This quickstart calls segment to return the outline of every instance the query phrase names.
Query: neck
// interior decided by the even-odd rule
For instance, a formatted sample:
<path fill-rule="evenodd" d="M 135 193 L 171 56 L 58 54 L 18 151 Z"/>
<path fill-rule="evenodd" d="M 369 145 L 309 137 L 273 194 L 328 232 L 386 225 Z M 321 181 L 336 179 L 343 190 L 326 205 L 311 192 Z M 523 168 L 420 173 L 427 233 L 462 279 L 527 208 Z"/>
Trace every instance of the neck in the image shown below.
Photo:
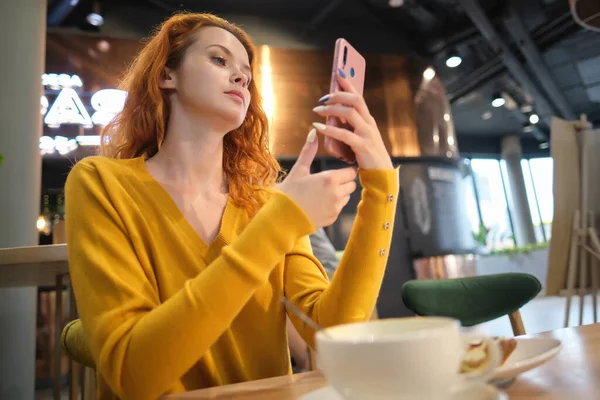
<path fill-rule="evenodd" d="M 228 192 L 227 183 L 223 169 L 223 138 L 225 134 L 211 125 L 206 117 L 187 113 L 179 107 L 172 107 L 165 139 L 159 151 L 149 162 L 154 164 L 160 172 L 160 179 L 195 193 L 202 192 Z"/>

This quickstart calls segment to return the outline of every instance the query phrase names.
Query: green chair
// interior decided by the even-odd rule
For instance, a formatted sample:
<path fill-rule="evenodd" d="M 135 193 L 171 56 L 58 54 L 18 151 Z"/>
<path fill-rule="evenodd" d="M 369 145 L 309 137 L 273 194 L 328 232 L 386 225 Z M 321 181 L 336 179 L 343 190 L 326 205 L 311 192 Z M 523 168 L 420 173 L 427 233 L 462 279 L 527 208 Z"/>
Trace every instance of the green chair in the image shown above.
<path fill-rule="evenodd" d="M 86 340 L 83 330 L 82 322 L 77 319 L 68 323 L 63 330 L 61 336 L 61 346 L 70 359 L 84 366 L 85 368 L 83 378 L 83 400 L 93 400 L 95 397 L 95 389 L 96 385 L 95 376 L 95 362 Z M 75 391 L 70 387 L 69 394 Z M 70 396 L 70 398 L 75 396 Z"/>
<path fill-rule="evenodd" d="M 490 321 L 505 315 L 509 316 L 514 336 L 526 334 L 519 309 L 535 297 L 541 290 L 541 283 L 532 275 L 520 273 L 507 273 L 501 274 L 452 279 L 434 280 L 415 280 L 407 282 L 401 288 L 403 301 L 408 308 L 420 316 L 442 316 L 451 317 L 459 320 L 463 326 L 471 326 Z"/>

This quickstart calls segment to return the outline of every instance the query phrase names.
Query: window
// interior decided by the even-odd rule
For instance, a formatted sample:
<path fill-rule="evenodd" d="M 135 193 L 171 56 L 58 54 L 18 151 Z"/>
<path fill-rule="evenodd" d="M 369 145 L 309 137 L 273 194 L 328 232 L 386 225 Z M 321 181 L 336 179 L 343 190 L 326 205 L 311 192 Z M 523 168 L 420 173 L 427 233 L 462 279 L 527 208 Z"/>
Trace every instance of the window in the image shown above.
<path fill-rule="evenodd" d="M 539 208 L 539 213 L 541 216 L 541 222 L 546 236 L 546 240 L 549 240 L 551 235 L 551 229 L 553 218 L 553 209 L 554 205 L 553 198 L 553 159 L 549 157 L 544 158 L 537 158 L 529 160 L 529 165 L 534 189 L 537 197 Z"/>
<path fill-rule="evenodd" d="M 482 222 L 489 231 L 487 238 L 487 247 L 491 250 L 497 250 L 515 245 L 514 234 L 510 210 L 506 203 L 513 205 L 507 173 L 505 160 L 499 161 L 495 159 L 471 159 L 471 166 L 474 176 L 475 186 L 471 180 L 466 182 L 466 201 L 467 213 L 472 229 L 475 234 L 479 233 L 480 220 L 477 202 L 478 200 Z M 521 160 L 521 164 L 528 202 L 537 242 L 542 243 L 550 239 L 553 216 L 553 161 L 551 157 L 528 159 Z"/>
<path fill-rule="evenodd" d="M 537 242 L 542 243 L 546 241 L 545 232 L 544 232 L 539 209 L 538 204 L 537 196 L 530 168 L 529 160 L 521 160 L 521 164 L 530 212 Z"/>
<path fill-rule="evenodd" d="M 507 205 L 503 181 L 498 160 L 492 159 L 472 159 L 471 166 L 475 176 L 477 193 L 478 192 L 483 223 L 490 232 L 487 239 L 489 250 L 496 250 L 514 246 L 514 238 Z"/>
<path fill-rule="evenodd" d="M 471 227 L 472 232 L 476 234 L 479 233 L 480 227 L 481 222 L 478 209 L 477 197 L 475 191 L 473 179 L 472 175 L 467 175 L 464 179 L 465 194 L 465 198 L 467 210 L 467 214 Z"/>

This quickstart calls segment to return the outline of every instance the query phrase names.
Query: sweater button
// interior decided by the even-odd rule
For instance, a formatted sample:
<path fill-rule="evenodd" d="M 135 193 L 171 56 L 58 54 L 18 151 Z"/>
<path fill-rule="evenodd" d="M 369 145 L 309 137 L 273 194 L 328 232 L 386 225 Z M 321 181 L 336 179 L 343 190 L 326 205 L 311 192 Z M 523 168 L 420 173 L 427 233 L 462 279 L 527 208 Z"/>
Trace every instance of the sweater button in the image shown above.
<path fill-rule="evenodd" d="M 384 256 L 386 254 L 386 250 L 385 249 L 381 249 L 380 252 L 380 256 Z"/>
<path fill-rule="evenodd" d="M 384 225 L 384 230 L 388 230 L 390 226 L 390 223 L 389 222 L 385 222 Z"/>
<path fill-rule="evenodd" d="M 388 201 L 391 202 L 393 201 L 394 197 L 391 193 L 388 197 Z"/>

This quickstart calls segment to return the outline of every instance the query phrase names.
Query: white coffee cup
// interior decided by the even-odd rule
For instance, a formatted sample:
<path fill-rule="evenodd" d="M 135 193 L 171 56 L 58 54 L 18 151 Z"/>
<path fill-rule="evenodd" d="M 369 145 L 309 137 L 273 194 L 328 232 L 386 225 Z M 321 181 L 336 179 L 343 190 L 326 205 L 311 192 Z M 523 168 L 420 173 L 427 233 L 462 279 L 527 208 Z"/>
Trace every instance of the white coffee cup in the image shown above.
<path fill-rule="evenodd" d="M 413 318 L 385 319 L 381 320 L 335 326 L 317 332 L 316 339 L 318 364 L 329 384 L 347 399 L 387 400 L 422 399 L 434 400 L 450 398 L 449 393 L 469 384 L 487 382 L 501 362 L 501 350 L 498 344 L 489 338 L 481 338 L 488 343 L 490 358 L 484 371 L 461 374 L 459 370 L 466 350 L 466 345 L 469 339 L 460 332 L 459 321 L 450 318 L 438 317 L 419 317 Z"/>

